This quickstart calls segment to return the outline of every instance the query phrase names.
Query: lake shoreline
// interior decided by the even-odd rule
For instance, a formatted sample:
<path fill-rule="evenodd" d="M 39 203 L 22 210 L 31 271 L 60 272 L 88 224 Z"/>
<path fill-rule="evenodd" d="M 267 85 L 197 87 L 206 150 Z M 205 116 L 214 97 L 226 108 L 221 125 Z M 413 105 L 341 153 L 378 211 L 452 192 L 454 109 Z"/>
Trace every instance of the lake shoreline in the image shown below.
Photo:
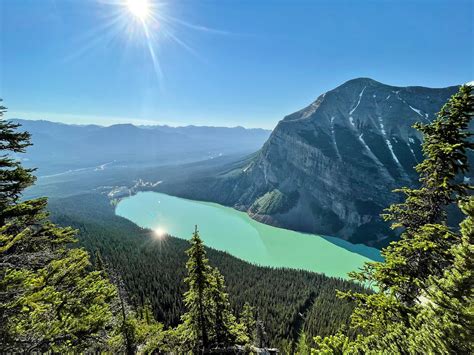
<path fill-rule="evenodd" d="M 347 279 L 347 272 L 356 270 L 366 262 L 375 260 L 366 255 L 377 255 L 379 250 L 362 245 L 340 246 L 349 242 L 332 243 L 339 238 L 298 232 L 263 224 L 252 219 L 247 213 L 211 202 L 190 200 L 160 192 L 150 191 L 137 191 L 131 196 L 123 196 L 115 207 L 115 213 L 134 222 L 141 227 L 159 231 L 164 230 L 169 234 L 182 239 L 188 239 L 192 233 L 192 226 L 199 223 L 203 240 L 209 247 L 226 252 L 242 260 L 261 266 L 279 267 L 306 270 Z M 368 251 L 364 257 L 357 249 Z M 184 226 L 189 220 L 189 227 Z M 161 227 L 156 221 L 160 221 Z"/>

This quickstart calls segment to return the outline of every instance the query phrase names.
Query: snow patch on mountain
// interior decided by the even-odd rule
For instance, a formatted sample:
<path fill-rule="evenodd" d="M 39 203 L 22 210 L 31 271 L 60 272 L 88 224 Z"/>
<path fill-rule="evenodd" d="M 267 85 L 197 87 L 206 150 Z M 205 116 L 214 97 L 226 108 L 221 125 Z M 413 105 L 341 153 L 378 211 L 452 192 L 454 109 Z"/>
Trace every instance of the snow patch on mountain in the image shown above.
<path fill-rule="evenodd" d="M 380 116 L 378 116 L 379 127 L 382 134 L 384 138 L 388 148 L 389 149 L 394 160 L 397 164 L 398 165 L 401 167 L 401 165 L 396 155 L 395 154 L 391 143 L 387 136 L 383 122 L 382 117 Z"/>
<path fill-rule="evenodd" d="M 411 109 L 415 112 L 422 117 L 423 117 L 423 116 L 420 110 L 410 105 L 408 105 L 410 108 Z"/>
<path fill-rule="evenodd" d="M 359 140 L 362 144 L 368 153 L 372 160 L 373 159 L 375 162 L 375 163 L 383 167 L 383 165 L 370 148 L 367 144 L 363 138 L 363 133 L 361 133 L 358 137 Z"/>
<path fill-rule="evenodd" d="M 330 124 L 330 126 L 332 139 L 335 149 L 337 155 L 339 160 L 342 160 L 337 144 L 335 136 L 334 122 L 335 118 L 333 115 L 330 119 L 331 126 Z"/>
<path fill-rule="evenodd" d="M 393 147 L 389 139 L 386 139 L 386 143 L 389 149 L 394 160 L 401 169 L 401 165 L 393 149 Z"/>
<path fill-rule="evenodd" d="M 359 95 L 359 97 L 358 101 L 356 105 L 353 109 L 350 110 L 349 115 L 351 116 L 353 113 L 358 107 L 360 103 L 364 92 L 366 88 L 366 85 L 362 90 Z"/>

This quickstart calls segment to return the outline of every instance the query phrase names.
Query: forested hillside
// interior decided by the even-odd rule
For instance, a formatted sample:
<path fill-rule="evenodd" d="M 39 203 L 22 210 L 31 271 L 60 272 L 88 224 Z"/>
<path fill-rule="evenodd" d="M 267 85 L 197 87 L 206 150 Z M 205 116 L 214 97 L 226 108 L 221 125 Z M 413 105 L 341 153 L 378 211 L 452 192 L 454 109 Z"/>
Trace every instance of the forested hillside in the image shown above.
<path fill-rule="evenodd" d="M 470 126 L 474 110 L 474 97 L 470 86 L 464 85 L 443 107 L 433 122 L 414 125 L 423 135 L 423 160 L 415 167 L 419 177 L 419 188 L 403 187 L 395 192 L 403 193 L 404 201 L 390 205 L 382 217 L 401 230 L 401 237 L 382 251 L 384 262 L 368 262 L 361 270 L 352 272 L 351 276 L 358 284 L 303 271 L 265 268 L 249 264 L 224 253 L 205 248 L 196 227 L 190 242 L 143 229 L 114 214 L 114 200 L 107 194 L 96 192 L 54 199 L 48 207 L 52 216 L 46 214 L 47 198 L 21 200 L 22 192 L 35 181 L 32 169 L 26 168 L 10 154 L 23 152 L 30 144 L 28 133 L 19 133 L 17 125 L 1 120 L 0 125 L 2 150 L 0 176 L 0 352 L 19 352 L 110 351 L 130 354 L 156 352 L 189 352 L 197 354 L 259 351 L 263 347 L 277 347 L 285 354 L 308 354 L 310 350 L 317 354 L 406 353 L 470 353 L 472 346 L 474 199 L 469 179 L 458 179 L 470 171 L 469 153 L 474 147 Z M 455 227 L 449 209 L 458 209 L 465 215 L 462 223 Z M 360 285 L 375 286 L 370 292 Z M 6 108 L 0 106 L 0 117 Z M 92 264 L 88 255 L 94 255 Z"/>
<path fill-rule="evenodd" d="M 0 355 L 70 355 L 474 355 L 474 0 L 400 0 L 396 1 L 304 0 L 251 1 L 247 0 L 0 0 Z"/>
<path fill-rule="evenodd" d="M 79 229 L 79 243 L 93 255 L 97 251 L 121 274 L 132 303 L 137 308 L 150 300 L 156 319 L 168 326 L 177 325 L 184 310 L 182 295 L 186 289 L 184 284 L 186 257 L 185 250 L 190 247 L 187 241 L 168 236 L 163 239 L 157 239 L 151 231 L 142 229 L 125 219 L 115 216 L 113 207 L 105 196 L 97 194 L 89 194 L 60 199 L 52 199 L 49 204 L 53 220 L 61 225 L 69 225 Z M 336 289 L 359 291 L 363 290 L 353 283 L 308 272 L 285 269 L 274 269 L 255 266 L 219 251 L 208 249 L 208 253 L 211 264 L 220 270 L 225 278 L 232 306 L 238 315 L 246 301 L 257 309 L 258 318 L 263 321 L 270 345 L 288 349 L 296 342 L 301 331 L 307 333 L 310 340 L 312 336 L 333 334 L 343 325 L 347 325 L 353 307 L 347 301 L 336 298 Z"/>

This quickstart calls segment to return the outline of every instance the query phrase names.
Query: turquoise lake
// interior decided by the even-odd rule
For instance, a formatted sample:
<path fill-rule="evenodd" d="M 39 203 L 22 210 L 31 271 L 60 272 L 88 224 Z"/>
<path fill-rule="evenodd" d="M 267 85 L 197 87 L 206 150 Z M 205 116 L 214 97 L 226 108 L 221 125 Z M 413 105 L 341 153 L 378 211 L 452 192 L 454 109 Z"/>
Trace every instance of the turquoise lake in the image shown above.
<path fill-rule="evenodd" d="M 148 228 L 154 230 L 158 239 L 167 234 L 189 240 L 197 224 L 201 237 L 207 246 L 226 252 L 245 261 L 264 266 L 293 268 L 323 273 L 329 276 L 347 278 L 347 273 L 357 269 L 362 266 L 364 262 L 381 259 L 379 250 L 362 245 L 355 245 L 344 241 L 338 238 L 301 233 L 271 226 L 253 220 L 245 213 L 218 204 L 189 200 L 154 192 L 141 192 L 133 196 L 121 200 L 116 208 L 116 214 L 130 220 L 141 227 Z"/>

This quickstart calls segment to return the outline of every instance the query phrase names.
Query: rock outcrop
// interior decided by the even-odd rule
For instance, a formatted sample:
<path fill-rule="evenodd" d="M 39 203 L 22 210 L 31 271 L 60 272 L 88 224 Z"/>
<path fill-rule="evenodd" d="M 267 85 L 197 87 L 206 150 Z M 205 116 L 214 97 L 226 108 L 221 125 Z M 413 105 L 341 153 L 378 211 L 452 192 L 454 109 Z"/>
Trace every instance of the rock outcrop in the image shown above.
<path fill-rule="evenodd" d="M 422 158 L 420 133 L 411 127 L 416 122 L 430 123 L 447 99 L 458 90 L 457 86 L 438 89 L 419 87 L 394 87 L 366 78 L 353 79 L 320 96 L 309 106 L 284 118 L 280 121 L 263 147 L 254 157 L 220 174 L 216 178 L 203 180 L 192 197 L 214 201 L 247 211 L 254 218 L 263 222 L 292 229 L 341 237 L 353 242 L 380 245 L 390 233 L 386 223 L 382 222 L 379 216 L 383 209 L 399 197 L 391 191 L 400 186 L 416 184 L 417 176 L 413 168 Z"/>

